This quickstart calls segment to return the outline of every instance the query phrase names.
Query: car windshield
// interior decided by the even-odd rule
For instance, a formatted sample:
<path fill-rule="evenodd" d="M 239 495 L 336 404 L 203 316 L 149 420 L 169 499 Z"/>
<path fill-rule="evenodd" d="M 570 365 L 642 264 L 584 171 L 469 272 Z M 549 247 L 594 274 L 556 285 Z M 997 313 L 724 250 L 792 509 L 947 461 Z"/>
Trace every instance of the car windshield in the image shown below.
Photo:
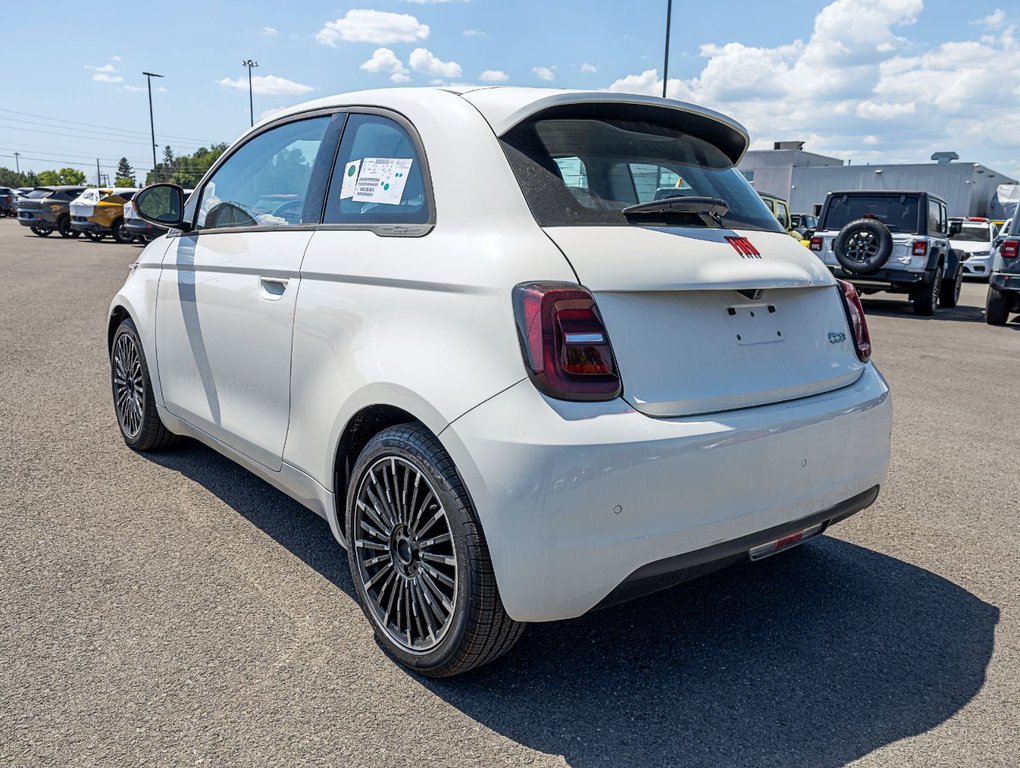
<path fill-rule="evenodd" d="M 501 138 L 504 149 L 536 220 L 543 226 L 586 225 L 646 225 L 666 216 L 671 224 L 706 226 L 702 216 L 686 212 L 664 214 L 658 211 L 652 219 L 622 212 L 629 206 L 677 197 L 718 198 L 729 207 L 718 223 L 726 227 L 778 232 L 782 230 L 773 215 L 723 151 L 716 146 L 673 125 L 645 120 L 582 118 L 548 118 L 521 123 Z"/>
<path fill-rule="evenodd" d="M 950 239 L 954 241 L 969 242 L 989 242 L 992 236 L 989 224 L 964 224 L 960 230 L 952 234 Z"/>
<path fill-rule="evenodd" d="M 832 196 L 825 215 L 824 230 L 839 230 L 852 221 L 862 218 L 870 218 L 880 220 L 893 232 L 916 232 L 918 228 L 918 197 L 907 195 L 843 195 Z"/>

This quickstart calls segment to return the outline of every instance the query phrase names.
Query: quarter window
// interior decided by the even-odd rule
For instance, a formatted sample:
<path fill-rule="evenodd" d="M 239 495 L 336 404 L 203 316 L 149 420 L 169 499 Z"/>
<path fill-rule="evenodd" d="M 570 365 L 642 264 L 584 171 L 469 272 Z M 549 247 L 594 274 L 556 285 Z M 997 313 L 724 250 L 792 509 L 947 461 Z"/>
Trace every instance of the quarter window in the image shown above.
<path fill-rule="evenodd" d="M 940 206 L 934 201 L 929 201 L 928 209 L 929 213 L 928 230 L 928 235 L 937 235 L 941 230 Z"/>
<path fill-rule="evenodd" d="M 380 115 L 352 114 L 348 119 L 327 197 L 324 223 L 372 226 L 378 224 L 426 224 L 431 219 L 422 161 L 408 132 L 394 120 Z"/>
<path fill-rule="evenodd" d="M 330 117 L 319 117 L 285 124 L 256 136 L 231 155 L 215 173 L 203 189 L 196 224 L 199 229 L 213 229 L 229 227 L 273 227 L 318 222 L 321 205 L 311 200 L 306 212 L 306 198 L 313 169 Z"/>

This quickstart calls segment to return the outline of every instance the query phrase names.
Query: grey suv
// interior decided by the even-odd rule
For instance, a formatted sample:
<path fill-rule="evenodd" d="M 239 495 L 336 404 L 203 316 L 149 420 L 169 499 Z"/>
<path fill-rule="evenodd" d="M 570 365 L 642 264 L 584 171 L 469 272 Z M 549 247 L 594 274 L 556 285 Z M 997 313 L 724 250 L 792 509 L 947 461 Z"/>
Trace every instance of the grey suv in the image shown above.
<path fill-rule="evenodd" d="M 991 325 L 1005 325 L 1011 312 L 1020 312 L 1020 210 L 996 237 L 991 266 L 991 273 L 986 302 L 986 322 Z"/>
<path fill-rule="evenodd" d="M 69 203 L 87 188 L 79 186 L 54 186 L 52 187 L 37 187 L 27 194 L 18 198 L 17 207 L 19 224 L 30 228 L 34 234 L 45 237 L 56 231 L 64 238 L 77 238 L 80 234 L 71 227 Z"/>
<path fill-rule="evenodd" d="M 916 314 L 932 316 L 938 307 L 949 308 L 957 306 L 962 284 L 962 253 L 951 248 L 948 238 L 948 217 L 945 200 L 924 192 L 848 191 L 828 193 L 823 207 L 818 228 L 810 240 L 810 247 L 838 278 L 850 281 L 863 295 L 883 291 L 908 294 Z"/>

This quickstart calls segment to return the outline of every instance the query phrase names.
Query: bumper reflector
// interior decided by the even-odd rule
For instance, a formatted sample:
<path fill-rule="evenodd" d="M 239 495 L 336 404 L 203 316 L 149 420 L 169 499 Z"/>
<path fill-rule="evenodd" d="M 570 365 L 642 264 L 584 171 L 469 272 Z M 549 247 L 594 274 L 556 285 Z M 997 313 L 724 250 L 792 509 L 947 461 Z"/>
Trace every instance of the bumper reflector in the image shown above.
<path fill-rule="evenodd" d="M 820 533 L 824 527 L 824 523 L 819 523 L 776 540 L 753 547 L 749 550 L 750 560 L 760 560 L 774 554 L 802 543 Z"/>

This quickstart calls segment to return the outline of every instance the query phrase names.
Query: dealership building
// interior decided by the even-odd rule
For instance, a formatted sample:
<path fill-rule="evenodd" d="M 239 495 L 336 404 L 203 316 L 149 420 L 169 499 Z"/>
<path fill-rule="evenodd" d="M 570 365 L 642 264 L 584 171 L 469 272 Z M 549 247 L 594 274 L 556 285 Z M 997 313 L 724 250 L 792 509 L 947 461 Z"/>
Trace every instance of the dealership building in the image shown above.
<path fill-rule="evenodd" d="M 908 164 L 854 165 L 836 158 L 804 151 L 802 142 L 775 142 L 772 150 L 749 150 L 737 165 L 757 191 L 789 200 L 791 212 L 817 213 L 830 191 L 927 191 L 946 200 L 950 216 L 1001 216 L 1000 188 L 1016 185 L 1017 181 L 977 163 L 959 162 L 956 152 L 941 152 L 933 154 L 931 163 Z"/>

